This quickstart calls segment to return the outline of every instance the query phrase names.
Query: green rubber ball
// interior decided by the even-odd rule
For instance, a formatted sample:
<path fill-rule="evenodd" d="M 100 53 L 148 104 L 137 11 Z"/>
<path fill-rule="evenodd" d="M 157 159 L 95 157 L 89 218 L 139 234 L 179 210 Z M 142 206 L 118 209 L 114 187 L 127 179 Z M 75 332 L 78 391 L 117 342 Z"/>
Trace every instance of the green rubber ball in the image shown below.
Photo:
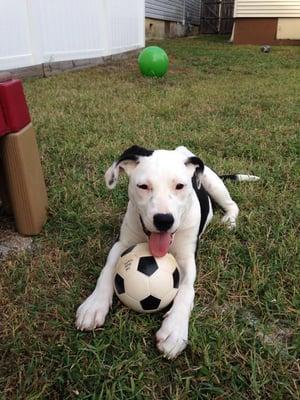
<path fill-rule="evenodd" d="M 151 77 L 161 77 L 165 75 L 168 69 L 169 64 L 169 60 L 167 55 L 164 50 L 157 46 L 149 46 L 144 49 L 140 54 L 138 58 L 138 64 L 141 72 L 144 76 Z"/>

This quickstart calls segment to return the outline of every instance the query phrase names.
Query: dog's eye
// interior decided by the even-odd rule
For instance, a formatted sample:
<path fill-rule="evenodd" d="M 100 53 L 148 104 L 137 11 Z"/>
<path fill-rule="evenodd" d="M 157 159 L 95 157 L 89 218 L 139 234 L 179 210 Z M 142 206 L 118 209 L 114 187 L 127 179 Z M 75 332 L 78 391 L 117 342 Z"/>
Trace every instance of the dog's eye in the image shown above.
<path fill-rule="evenodd" d="M 148 190 L 148 186 L 145 184 L 138 184 L 137 187 L 143 190 Z"/>
<path fill-rule="evenodd" d="M 185 185 L 180 183 L 176 185 L 176 190 L 182 190 L 183 189 Z"/>

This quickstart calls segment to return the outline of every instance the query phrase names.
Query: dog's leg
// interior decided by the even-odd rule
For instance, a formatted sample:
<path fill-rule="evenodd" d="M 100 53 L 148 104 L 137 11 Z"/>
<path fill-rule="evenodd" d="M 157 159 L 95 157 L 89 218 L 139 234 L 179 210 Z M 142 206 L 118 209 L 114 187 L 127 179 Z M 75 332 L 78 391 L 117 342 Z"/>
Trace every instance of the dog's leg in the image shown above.
<path fill-rule="evenodd" d="M 129 246 L 123 244 L 119 241 L 114 244 L 108 256 L 107 261 L 98 279 L 96 287 L 93 292 L 81 305 L 78 309 L 76 315 L 76 328 L 82 330 L 92 330 L 103 325 L 107 314 L 112 303 L 113 291 L 113 279 L 115 266 L 121 253 Z"/>
<path fill-rule="evenodd" d="M 239 209 L 237 205 L 232 199 L 226 187 L 220 177 L 213 171 L 209 167 L 205 166 L 203 173 L 201 177 L 201 181 L 205 189 L 216 203 L 224 210 L 225 214 L 223 218 L 222 217 L 222 222 L 227 224 L 230 229 L 235 228 L 236 224 L 236 220 L 239 212 Z"/>
<path fill-rule="evenodd" d="M 192 256 L 188 258 L 180 260 L 177 257 L 177 261 L 180 267 L 181 275 L 180 285 L 172 307 L 168 313 L 164 316 L 164 320 L 161 327 L 156 335 L 157 345 L 158 349 L 169 359 L 172 359 L 178 356 L 184 349 L 187 345 L 188 341 L 188 329 L 190 313 L 193 307 L 194 293 L 194 287 L 193 287 L 196 275 L 196 266 L 194 257 Z"/>

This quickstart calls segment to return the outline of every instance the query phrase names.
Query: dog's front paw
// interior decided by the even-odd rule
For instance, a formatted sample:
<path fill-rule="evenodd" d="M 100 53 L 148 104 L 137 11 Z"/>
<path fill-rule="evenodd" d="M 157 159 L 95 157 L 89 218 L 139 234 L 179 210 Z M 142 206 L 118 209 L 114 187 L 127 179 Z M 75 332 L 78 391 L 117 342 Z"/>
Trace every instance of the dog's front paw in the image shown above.
<path fill-rule="evenodd" d="M 229 206 L 228 205 L 225 213 L 222 219 L 222 223 L 226 225 L 227 225 L 228 229 L 230 229 L 231 230 L 236 228 L 236 221 L 239 213 L 239 209 L 236 203 L 235 202 L 231 202 L 233 203 Z"/>
<path fill-rule="evenodd" d="M 229 230 L 232 230 L 236 228 L 236 217 L 233 217 L 229 215 L 225 214 L 226 215 L 222 218 L 221 222 L 226 225 Z"/>
<path fill-rule="evenodd" d="M 109 304 L 102 301 L 93 294 L 92 294 L 81 304 L 77 311 L 76 316 L 76 325 L 77 329 L 82 330 L 92 330 L 103 325 L 105 321 L 106 316 L 109 310 Z"/>
<path fill-rule="evenodd" d="M 157 347 L 164 355 L 167 359 L 174 359 L 184 350 L 188 343 L 188 318 L 185 322 L 183 317 L 181 320 L 171 315 L 166 317 L 159 331 L 156 333 Z"/>

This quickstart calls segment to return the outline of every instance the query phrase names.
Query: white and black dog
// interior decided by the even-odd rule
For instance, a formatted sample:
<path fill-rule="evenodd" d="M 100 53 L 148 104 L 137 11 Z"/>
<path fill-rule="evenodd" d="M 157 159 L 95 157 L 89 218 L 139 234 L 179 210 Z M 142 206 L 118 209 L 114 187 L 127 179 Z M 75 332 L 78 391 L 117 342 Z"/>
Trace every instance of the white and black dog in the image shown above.
<path fill-rule="evenodd" d="M 195 254 L 199 238 L 212 218 L 213 214 L 211 199 L 223 209 L 225 214 L 222 220 L 230 228 L 234 228 L 239 211 L 237 204 L 233 201 L 221 178 L 186 148 L 181 146 L 172 151 L 164 150 L 149 150 L 134 145 L 123 153 L 105 173 L 106 186 L 111 189 L 116 186 L 120 172 L 124 171 L 129 177 L 129 185 L 128 189 L 129 199 L 127 210 L 122 224 L 119 238 L 110 251 L 106 263 L 99 276 L 95 290 L 77 310 L 76 327 L 81 330 L 92 330 L 103 325 L 112 302 L 113 292 L 113 279 L 115 266 L 121 253 L 131 246 L 148 240 L 151 253 L 155 256 L 162 256 L 168 252 L 172 253 L 178 262 L 181 273 L 179 289 L 172 306 L 165 316 L 161 327 L 156 335 L 158 349 L 168 358 L 175 358 L 187 346 L 189 318 L 193 306 L 194 294 L 194 283 L 196 275 Z M 239 180 L 256 180 L 260 178 L 250 175 L 228 175 L 224 178 Z"/>

